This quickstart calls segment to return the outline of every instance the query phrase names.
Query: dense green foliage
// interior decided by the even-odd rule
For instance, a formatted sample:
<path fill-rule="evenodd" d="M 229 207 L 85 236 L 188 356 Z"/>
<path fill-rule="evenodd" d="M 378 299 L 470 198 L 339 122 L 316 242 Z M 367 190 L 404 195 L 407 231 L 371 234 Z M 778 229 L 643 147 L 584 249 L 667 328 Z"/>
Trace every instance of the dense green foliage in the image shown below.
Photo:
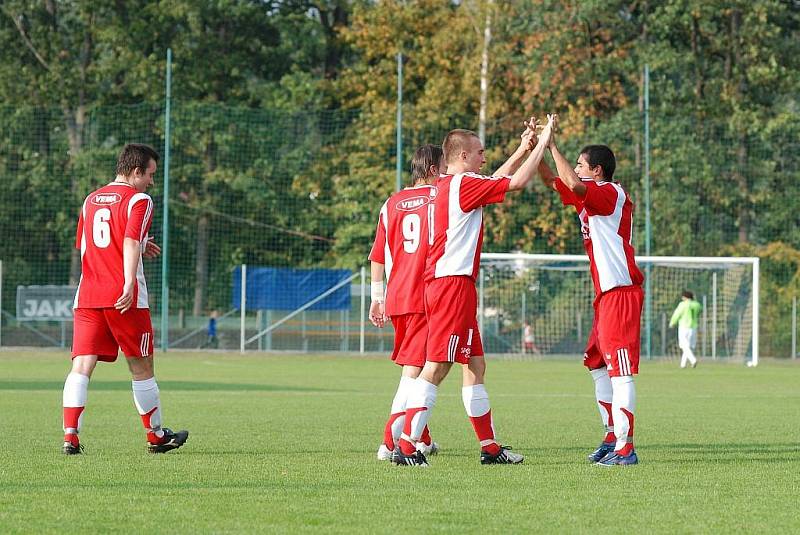
<path fill-rule="evenodd" d="M 644 253 L 644 175 L 643 66 L 650 64 L 652 254 L 671 255 L 760 254 L 770 263 L 775 250 L 787 252 L 765 274 L 764 288 L 781 294 L 781 307 L 766 307 L 764 325 L 785 321 L 787 304 L 798 289 L 800 221 L 791 201 L 800 194 L 800 114 L 800 6 L 793 0 L 670 0 L 659 2 L 535 0 L 391 1 L 340 0 L 120 2 L 6 0 L 0 8 L 0 160 L 0 230 L 4 237 L 19 236 L 27 247 L 7 238 L 0 244 L 8 285 L 76 281 L 79 267 L 72 244 L 75 214 L 86 191 L 109 179 L 115 155 L 124 141 L 137 140 L 163 147 L 165 49 L 173 49 L 171 205 L 174 214 L 170 260 L 174 307 L 199 315 L 229 302 L 229 269 L 242 262 L 267 265 L 356 267 L 364 264 L 380 202 L 395 186 L 396 53 L 404 56 L 404 169 L 416 144 L 438 141 L 451 127 L 479 128 L 481 60 L 487 22 L 491 29 L 485 130 L 490 172 L 512 149 L 524 115 L 556 111 L 562 115 L 564 147 L 572 154 L 586 142 L 607 142 L 619 159 L 617 178 L 631 191 L 637 204 L 635 246 Z M 486 247 L 490 251 L 580 252 L 573 216 L 550 195 L 535 187 L 488 211 Z M 153 269 L 150 286 L 160 287 L 159 273 Z"/>

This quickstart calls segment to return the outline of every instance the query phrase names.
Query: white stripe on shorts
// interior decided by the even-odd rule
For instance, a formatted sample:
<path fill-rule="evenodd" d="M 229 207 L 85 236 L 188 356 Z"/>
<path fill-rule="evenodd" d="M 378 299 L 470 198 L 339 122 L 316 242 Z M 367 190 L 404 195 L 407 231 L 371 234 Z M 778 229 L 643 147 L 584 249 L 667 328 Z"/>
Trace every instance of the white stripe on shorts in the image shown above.
<path fill-rule="evenodd" d="M 141 337 L 140 348 L 142 358 L 143 357 L 148 356 L 147 354 L 147 350 L 149 345 L 149 340 L 150 334 L 148 333 L 143 333 Z"/>
<path fill-rule="evenodd" d="M 622 348 L 617 350 L 617 355 L 619 364 L 620 376 L 627 376 L 631 375 L 630 358 L 629 360 L 627 349 Z"/>
<path fill-rule="evenodd" d="M 459 336 L 455 334 L 451 334 L 448 350 L 448 362 L 455 362 L 456 353 L 458 346 Z"/>

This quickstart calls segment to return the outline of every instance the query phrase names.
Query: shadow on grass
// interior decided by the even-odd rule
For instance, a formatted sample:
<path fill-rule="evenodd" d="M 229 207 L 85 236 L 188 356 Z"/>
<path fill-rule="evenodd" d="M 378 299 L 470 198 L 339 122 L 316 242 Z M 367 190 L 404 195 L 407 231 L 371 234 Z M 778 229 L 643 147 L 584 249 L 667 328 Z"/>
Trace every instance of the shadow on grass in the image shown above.
<path fill-rule="evenodd" d="M 188 381 L 159 381 L 159 387 L 165 391 L 254 391 L 277 392 L 332 392 L 332 389 L 313 388 L 297 386 L 261 384 L 231 383 Z M 63 381 L 0 381 L 0 391 L 51 390 L 63 390 L 64 385 Z M 90 391 L 129 391 L 131 387 L 131 381 L 92 381 L 90 385 Z"/>

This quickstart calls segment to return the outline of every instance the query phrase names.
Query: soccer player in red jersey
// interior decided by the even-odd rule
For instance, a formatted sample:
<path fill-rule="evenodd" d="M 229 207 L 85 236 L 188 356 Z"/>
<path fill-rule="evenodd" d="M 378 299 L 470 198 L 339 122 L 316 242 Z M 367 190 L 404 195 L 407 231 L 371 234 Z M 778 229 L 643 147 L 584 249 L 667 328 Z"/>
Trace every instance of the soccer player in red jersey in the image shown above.
<path fill-rule="evenodd" d="M 71 371 L 65 381 L 63 397 L 64 454 L 81 454 L 82 448 L 78 436 L 87 399 L 89 381 L 98 361 L 114 362 L 121 348 L 133 377 L 132 385 L 134 401 L 147 433 L 148 452 L 161 453 L 180 447 L 188 437 L 188 431 L 174 432 L 161 426 L 161 404 L 153 367 L 153 332 L 148 305 L 148 296 L 141 259 L 159 256 L 160 248 L 148 238 L 153 208 L 152 198 L 144 192 L 152 185 L 159 155 L 152 147 L 140 144 L 126 144 L 118 158 L 115 180 L 90 194 L 84 201 L 78 221 L 76 247 L 81 250 L 82 273 L 74 304 L 74 328 Z"/>
<path fill-rule="evenodd" d="M 540 176 L 543 182 L 557 191 L 564 205 L 574 207 L 578 215 L 585 248 L 590 260 L 590 269 L 595 292 L 593 325 L 584 355 L 584 364 L 594 379 L 596 399 L 606 435 L 599 447 L 587 457 L 590 461 L 605 466 L 638 464 L 633 442 L 635 403 L 636 399 L 633 377 L 638 373 L 640 345 L 640 323 L 644 292 L 642 288 L 644 277 L 635 262 L 635 252 L 631 243 L 633 204 L 629 196 L 619 183 L 612 181 L 616 166 L 615 157 L 611 149 L 603 145 L 588 145 L 580 151 L 574 169 L 558 149 L 555 138 L 551 137 L 549 147 L 557 168 L 558 177 L 544 164 L 540 165 Z"/>
<path fill-rule="evenodd" d="M 483 206 L 503 201 L 507 192 L 522 189 L 534 175 L 548 143 L 551 130 L 550 122 L 544 129 L 535 147 L 531 146 L 535 137 L 535 119 L 531 118 L 517 150 L 491 177 L 477 174 L 485 163 L 483 144 L 475 133 L 467 130 L 453 130 L 444 138 L 443 149 L 447 171 L 436 180 L 437 193 L 431 206 L 432 240 L 425 268 L 425 310 L 429 327 L 426 346 L 427 361 L 420 375 L 410 388 L 403 432 L 399 441 L 400 450 L 393 459 L 399 465 L 427 466 L 427 458 L 416 446 L 436 401 L 438 387 L 456 361 L 463 365 L 462 400 L 480 444 L 482 464 L 519 464 L 524 457 L 499 444 L 495 437 L 488 394 L 484 386 L 485 362 L 477 318 L 477 298 L 475 284 L 479 266 L 483 235 Z"/>
<path fill-rule="evenodd" d="M 442 153 L 441 146 L 425 145 L 417 149 L 412 160 L 412 185 L 390 196 L 381 209 L 374 244 L 370 254 L 372 299 L 369 316 L 375 327 L 383 328 L 386 318 L 390 319 L 395 331 L 392 361 L 403 367 L 400 382 L 392 403 L 390 414 L 384 430 L 384 437 L 377 454 L 378 460 L 390 460 L 404 425 L 407 396 L 410 386 L 421 371 L 425 363 L 425 347 L 428 329 L 424 311 L 424 271 L 429 241 L 429 205 L 435 197 L 436 188 L 430 184 L 438 177 L 441 167 Z M 433 442 L 426 425 L 416 446 L 425 454 L 436 454 L 439 446 Z M 384 270 L 387 277 L 386 290 L 383 284 Z"/>

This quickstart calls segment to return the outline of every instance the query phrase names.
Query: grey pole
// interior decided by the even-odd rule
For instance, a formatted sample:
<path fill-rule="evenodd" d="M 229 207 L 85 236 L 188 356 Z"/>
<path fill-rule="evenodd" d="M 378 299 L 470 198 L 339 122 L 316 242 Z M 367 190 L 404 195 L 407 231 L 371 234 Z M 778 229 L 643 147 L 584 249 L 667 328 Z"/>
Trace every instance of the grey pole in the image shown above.
<path fill-rule="evenodd" d="M 484 322 L 484 269 L 480 267 L 479 272 L 479 328 L 482 337 L 486 336 L 485 335 Z M 483 338 L 482 338 L 485 342 L 486 338 Z"/>
<path fill-rule="evenodd" d="M 525 351 L 525 325 L 527 322 L 526 316 L 527 314 L 527 298 L 525 290 L 523 288 L 521 299 L 521 316 L 522 328 L 520 340 L 523 354 Z"/>
<path fill-rule="evenodd" d="M 360 347 L 359 351 L 362 355 L 365 351 L 365 332 L 366 310 L 366 271 L 363 265 L 360 270 L 360 313 L 360 334 L 359 332 Z"/>
<path fill-rule="evenodd" d="M 245 341 L 246 319 L 246 291 L 247 269 L 246 263 L 241 265 L 240 290 L 240 353 L 245 354 Z"/>
<path fill-rule="evenodd" d="M 708 325 L 707 302 L 707 296 L 703 295 L 702 299 L 703 303 L 702 308 L 703 339 L 703 345 L 702 345 L 704 357 L 708 356 Z"/>
<path fill-rule="evenodd" d="M 170 153 L 170 127 L 171 105 L 171 71 L 172 55 L 171 48 L 167 48 L 166 80 L 165 125 L 164 154 L 164 183 L 163 206 L 162 239 L 162 274 L 161 309 L 161 351 L 167 351 L 169 340 L 169 282 L 168 277 L 169 255 L 169 187 Z"/>
<path fill-rule="evenodd" d="M 792 358 L 795 359 L 797 358 L 797 296 L 795 295 L 792 299 Z"/>
<path fill-rule="evenodd" d="M 717 324 L 717 274 L 715 271 L 712 275 L 712 316 L 711 321 L 712 325 L 711 346 L 712 359 L 716 359 Z"/>
<path fill-rule="evenodd" d="M 402 153 L 402 115 L 403 93 L 403 58 L 401 53 L 397 53 L 397 106 L 396 129 L 396 191 L 402 190 L 402 166 L 403 162 Z"/>
<path fill-rule="evenodd" d="M 646 256 L 651 256 L 651 233 L 650 194 L 650 145 L 649 110 L 649 65 L 645 63 L 644 72 L 644 161 L 645 165 L 644 174 L 645 229 L 645 252 Z M 651 265 L 648 261 L 645 267 L 645 333 L 646 354 L 648 359 L 652 359 L 652 305 L 651 278 L 652 272 Z"/>
<path fill-rule="evenodd" d="M 0 261 L 0 346 L 2 346 L 2 292 L 3 278 L 2 261 Z"/>

